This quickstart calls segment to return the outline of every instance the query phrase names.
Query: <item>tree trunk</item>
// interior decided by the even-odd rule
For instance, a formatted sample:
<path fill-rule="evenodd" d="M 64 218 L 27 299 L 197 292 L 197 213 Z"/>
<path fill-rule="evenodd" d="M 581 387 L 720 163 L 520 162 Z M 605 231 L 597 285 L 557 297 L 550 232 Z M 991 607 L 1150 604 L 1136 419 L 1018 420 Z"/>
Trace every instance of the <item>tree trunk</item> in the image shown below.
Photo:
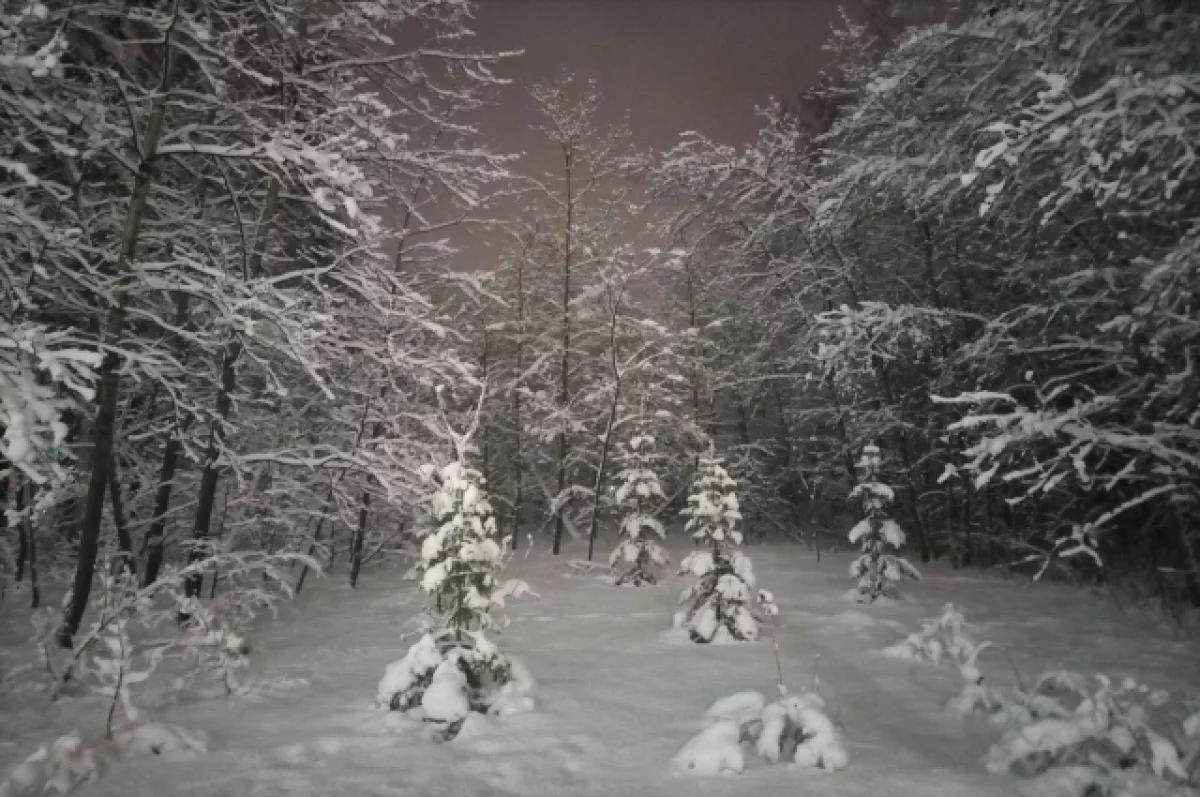
<path fill-rule="evenodd" d="M 151 110 L 142 139 L 142 153 L 122 231 L 117 268 L 118 283 L 114 290 L 100 344 L 105 352 L 98 374 L 99 382 L 93 432 L 93 465 L 89 476 L 78 543 L 76 567 L 64 619 L 56 637 L 59 645 L 69 649 L 86 610 L 93 580 L 106 488 L 109 477 L 119 386 L 119 357 L 115 347 L 121 342 L 127 320 L 126 293 L 121 283 L 135 257 L 145 209 L 153 179 L 153 166 L 167 108 L 166 96 L 171 80 L 171 28 L 164 35 L 164 70 L 158 95 Z"/>
<path fill-rule="evenodd" d="M 36 537 L 32 521 L 32 513 L 31 509 L 33 496 L 31 482 L 25 478 L 16 490 L 16 508 L 21 517 L 19 528 L 19 532 L 25 548 L 24 554 L 28 567 L 30 582 L 30 607 L 35 609 L 40 607 L 40 587 L 38 579 L 36 552 Z M 17 581 L 21 578 L 20 572 Z"/>
<path fill-rule="evenodd" d="M 126 572 L 132 577 L 136 577 L 136 568 L 133 555 L 133 546 L 126 517 L 120 483 L 118 464 L 115 452 L 110 463 L 109 493 L 113 520 L 116 531 L 118 543 L 118 554 L 120 561 L 120 568 Z"/>
<path fill-rule="evenodd" d="M 513 387 L 513 418 L 515 439 L 514 478 L 514 494 L 512 508 L 513 515 L 511 547 L 513 551 L 517 550 L 519 543 L 523 502 L 523 429 L 521 417 L 521 379 L 523 375 L 524 333 L 524 274 L 525 256 L 523 251 L 517 269 L 517 336 L 515 358 L 517 379 Z"/>
<path fill-rule="evenodd" d="M 362 494 L 357 526 L 351 542 L 349 583 L 352 588 L 356 587 L 357 581 L 361 566 L 363 546 L 369 513 L 371 498 L 369 493 L 365 489 Z"/>
<path fill-rule="evenodd" d="M 570 299 L 574 202 L 572 180 L 572 151 L 568 145 L 563 146 L 566 199 L 566 215 L 564 233 L 564 263 L 562 289 L 562 349 L 559 403 L 563 417 L 558 442 L 558 456 L 556 508 L 552 552 L 555 556 L 560 553 L 562 533 L 564 528 L 562 496 L 566 486 L 566 463 L 568 450 L 569 408 L 569 375 L 571 334 Z"/>
<path fill-rule="evenodd" d="M 603 483 L 619 401 L 620 381 L 618 380 L 614 386 L 613 396 L 602 446 L 601 456 L 595 481 L 592 511 L 589 526 L 587 559 L 591 562 L 594 552 L 594 547 L 597 531 L 600 499 Z"/>
<path fill-rule="evenodd" d="M 19 583 L 23 580 L 29 556 L 29 548 L 30 536 L 23 522 L 19 522 L 17 526 L 18 546 L 16 569 L 14 581 Z M 14 475 L 8 479 L 7 497 L 12 501 L 16 512 L 20 513 L 23 509 L 23 499 L 21 495 L 22 486 L 19 479 Z M 4 525 L 7 525 L 5 513 Z"/>
<path fill-rule="evenodd" d="M 217 463 L 223 438 L 223 424 L 230 412 L 236 377 L 235 364 L 241 353 L 241 343 L 235 339 L 227 342 L 223 350 L 220 378 L 221 382 L 216 401 L 217 418 L 210 427 L 209 439 L 204 458 L 205 463 L 198 492 L 197 505 L 193 526 L 193 547 L 188 556 L 188 563 L 193 564 L 204 557 L 201 543 L 207 538 L 210 528 L 217 487 L 221 470 Z M 186 578 L 184 586 L 185 596 L 198 597 L 201 593 L 203 574 L 195 573 Z"/>
<path fill-rule="evenodd" d="M 156 582 L 162 564 L 164 551 L 165 521 L 169 507 L 175 471 L 182 444 L 181 436 L 190 424 L 190 418 L 168 433 L 163 453 L 155 496 L 155 501 L 150 524 L 143 543 L 146 550 L 145 568 L 141 582 L 142 589 Z M 187 324 L 189 297 L 187 293 L 177 293 L 174 298 L 176 308 L 175 321 L 177 327 L 182 328 Z M 182 359 L 182 341 L 177 341 L 176 354 Z"/>

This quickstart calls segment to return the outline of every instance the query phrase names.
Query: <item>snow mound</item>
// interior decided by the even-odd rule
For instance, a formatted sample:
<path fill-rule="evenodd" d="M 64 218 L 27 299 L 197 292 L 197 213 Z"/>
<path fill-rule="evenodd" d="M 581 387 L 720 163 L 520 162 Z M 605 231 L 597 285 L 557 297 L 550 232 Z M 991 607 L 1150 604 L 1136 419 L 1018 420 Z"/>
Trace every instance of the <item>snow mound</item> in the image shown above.
<path fill-rule="evenodd" d="M 731 719 L 720 719 L 700 732 L 681 748 L 672 760 L 672 767 L 677 773 L 700 776 L 711 776 L 741 773 L 745 768 L 745 760 L 740 743 L 740 725 Z"/>
<path fill-rule="evenodd" d="M 49 745 L 42 745 L 31 755 L 11 770 L 7 778 L 0 782 L 0 797 L 30 797 L 47 794 L 63 794 L 83 784 L 95 780 L 101 773 L 101 759 L 95 748 L 85 743 L 76 731 L 60 737 Z"/>
<path fill-rule="evenodd" d="M 489 709 L 489 713 L 498 716 L 505 716 L 532 711 L 534 707 L 534 694 L 536 683 L 526 666 L 518 659 L 510 656 L 510 680 L 501 687 Z"/>
<path fill-rule="evenodd" d="M 114 743 L 120 752 L 126 754 L 148 754 L 161 755 L 166 754 L 190 756 L 207 754 L 208 742 L 206 734 L 189 730 L 173 724 L 156 721 L 148 721 L 117 731 L 114 735 Z"/>
<path fill-rule="evenodd" d="M 709 724 L 726 719 L 733 720 L 739 724 L 759 718 L 766 703 L 763 693 L 752 690 L 746 690 L 716 700 L 705 713 L 705 723 Z"/>

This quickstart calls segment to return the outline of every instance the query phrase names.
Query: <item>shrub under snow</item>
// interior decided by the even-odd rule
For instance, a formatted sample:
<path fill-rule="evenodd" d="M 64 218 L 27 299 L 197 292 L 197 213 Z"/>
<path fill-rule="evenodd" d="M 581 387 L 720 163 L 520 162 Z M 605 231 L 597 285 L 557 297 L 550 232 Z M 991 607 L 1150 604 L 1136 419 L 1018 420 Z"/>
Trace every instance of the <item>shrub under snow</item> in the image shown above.
<path fill-rule="evenodd" d="M 849 531 L 849 541 L 860 546 L 862 554 L 850 565 L 850 575 L 858 580 L 855 598 L 861 602 L 873 602 L 882 596 L 892 598 L 899 596 L 898 586 L 904 576 L 919 578 L 919 572 L 904 558 L 885 551 L 889 548 L 898 551 L 905 543 L 905 534 L 887 512 L 894 499 L 894 492 L 889 486 L 877 480 L 882 459 L 878 446 L 871 444 L 865 447 L 859 465 L 863 473 L 862 481 L 851 490 L 850 500 L 861 500 L 864 517 Z"/>
<path fill-rule="evenodd" d="M 801 767 L 838 771 L 848 766 L 848 755 L 840 733 L 825 712 L 823 700 L 815 692 L 790 695 L 768 704 L 760 693 L 751 691 L 737 693 L 716 701 L 704 715 L 709 725 L 681 748 L 672 760 L 672 768 L 681 773 L 705 776 L 741 773 L 746 767 L 746 753 L 752 751 L 767 764 L 789 763 Z"/>
<path fill-rule="evenodd" d="M 1038 778 L 1059 793 L 1082 797 L 1139 797 L 1195 794 L 1194 788 L 1200 781 L 1200 711 L 1180 712 L 1167 693 L 1128 678 L 1118 683 L 1102 674 L 1089 678 L 1069 670 L 1045 672 L 1028 690 L 1022 686 L 1009 694 L 986 685 L 979 663 L 979 653 L 995 646 L 988 642 L 977 643 L 968 635 L 963 615 L 948 603 L 938 619 L 925 622 L 919 631 L 883 651 L 888 656 L 937 664 L 946 658 L 956 666 L 963 680 L 962 692 L 948 704 L 961 718 L 980 713 L 1006 729 L 1000 741 L 990 747 L 984 762 L 989 771 Z"/>
<path fill-rule="evenodd" d="M 683 592 L 680 601 L 685 606 L 676 613 L 674 623 L 677 628 L 686 628 L 694 642 L 750 641 L 758 638 L 758 618 L 754 611 L 756 603 L 768 616 L 778 613 L 772 595 L 764 590 L 754 593 L 755 577 L 750 559 L 737 548 L 743 537 L 735 526 L 741 517 L 735 492 L 736 482 L 730 478 L 717 458 L 703 458 L 683 515 L 689 518 L 685 527 L 699 547 L 681 561 L 680 574 L 690 574 L 698 578 L 698 582 Z"/>

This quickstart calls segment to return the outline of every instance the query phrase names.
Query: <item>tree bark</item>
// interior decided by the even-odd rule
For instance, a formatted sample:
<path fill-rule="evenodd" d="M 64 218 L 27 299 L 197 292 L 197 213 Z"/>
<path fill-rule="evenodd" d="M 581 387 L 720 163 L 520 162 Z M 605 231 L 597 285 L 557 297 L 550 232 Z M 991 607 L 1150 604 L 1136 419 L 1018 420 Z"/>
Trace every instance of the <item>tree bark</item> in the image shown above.
<path fill-rule="evenodd" d="M 115 451 L 110 466 L 109 493 L 112 515 L 118 541 L 118 555 L 120 559 L 120 567 L 131 576 L 136 577 L 136 568 L 133 555 L 133 546 L 128 526 L 120 484 L 119 471 L 117 464 L 117 457 Z"/>
<path fill-rule="evenodd" d="M 559 554 L 564 526 L 562 496 L 566 486 L 566 464 L 568 449 L 569 407 L 569 377 L 571 333 L 570 298 L 574 204 L 572 178 L 573 170 L 571 146 L 563 144 L 565 190 L 566 194 L 566 214 L 564 232 L 564 261 L 562 291 L 562 356 L 561 360 L 559 405 L 563 416 L 558 442 L 558 460 L 555 523 L 552 550 L 553 555 Z"/>
<path fill-rule="evenodd" d="M 361 566 L 363 546 L 369 513 L 371 498 L 369 493 L 365 489 L 362 494 L 357 526 L 351 542 L 349 583 L 352 588 L 356 587 L 357 581 Z"/>
<path fill-rule="evenodd" d="M 162 563 L 164 550 L 165 518 L 169 508 L 175 470 L 182 444 L 181 436 L 190 424 L 190 417 L 167 434 L 156 490 L 154 506 L 150 524 L 143 542 L 146 553 L 145 568 L 141 582 L 142 589 L 156 582 Z M 182 292 L 175 294 L 175 325 L 181 329 L 187 324 L 188 316 L 189 295 Z M 182 359 L 183 353 L 183 341 L 176 340 L 176 355 Z"/>
<path fill-rule="evenodd" d="M 523 500 L 523 429 L 521 417 L 521 381 L 523 374 L 524 334 L 524 277 L 525 253 L 523 250 L 517 265 L 517 334 L 515 357 L 517 379 L 513 386 L 513 417 L 515 440 L 514 475 L 514 494 L 512 508 L 513 515 L 511 548 L 515 552 L 519 546 Z"/>
<path fill-rule="evenodd" d="M 208 537 L 221 469 L 217 463 L 223 438 L 223 424 L 230 412 L 236 377 L 235 364 L 241 353 L 241 341 L 231 340 L 223 348 L 220 377 L 221 382 L 216 401 L 217 418 L 213 422 L 209 431 L 209 441 L 205 453 L 204 466 L 198 493 L 198 502 L 193 525 L 193 546 L 188 557 L 188 563 L 192 564 L 204 557 L 201 543 Z M 199 597 L 203 580 L 202 574 L 197 573 L 187 576 L 184 585 L 185 596 Z"/>
<path fill-rule="evenodd" d="M 70 648 L 87 607 L 94 574 L 105 495 L 111 462 L 119 383 L 120 359 L 115 349 L 122 339 L 127 320 L 126 291 L 121 283 L 135 257 L 145 210 L 153 178 L 153 167 L 164 122 L 167 105 L 166 98 L 173 72 L 171 36 L 177 15 L 164 35 L 164 63 L 158 95 L 151 109 L 143 136 L 140 163 L 124 221 L 116 267 L 118 277 L 102 334 L 101 346 L 105 353 L 98 372 L 99 382 L 93 432 L 93 466 L 89 476 L 78 542 L 76 567 L 64 618 L 56 637 L 61 647 Z"/>

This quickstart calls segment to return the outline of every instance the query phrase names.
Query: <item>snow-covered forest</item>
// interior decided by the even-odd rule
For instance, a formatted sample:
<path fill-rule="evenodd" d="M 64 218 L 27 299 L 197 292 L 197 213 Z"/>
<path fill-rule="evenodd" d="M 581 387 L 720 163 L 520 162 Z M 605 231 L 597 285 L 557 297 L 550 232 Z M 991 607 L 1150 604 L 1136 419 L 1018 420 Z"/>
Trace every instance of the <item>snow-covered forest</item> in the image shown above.
<path fill-rule="evenodd" d="M 756 134 L 742 142 L 680 127 L 667 146 L 648 146 L 601 80 L 566 63 L 529 82 L 508 77 L 539 35 L 491 47 L 481 11 L 496 0 L 0 0 L 0 794 L 767 794 L 810 789 L 837 794 L 1198 795 L 1200 778 L 1200 6 L 1186 0 L 860 0 L 830 14 L 821 69 L 784 97 L 757 96 Z M 498 114 L 523 117 L 530 153 L 498 146 L 488 124 Z"/>

